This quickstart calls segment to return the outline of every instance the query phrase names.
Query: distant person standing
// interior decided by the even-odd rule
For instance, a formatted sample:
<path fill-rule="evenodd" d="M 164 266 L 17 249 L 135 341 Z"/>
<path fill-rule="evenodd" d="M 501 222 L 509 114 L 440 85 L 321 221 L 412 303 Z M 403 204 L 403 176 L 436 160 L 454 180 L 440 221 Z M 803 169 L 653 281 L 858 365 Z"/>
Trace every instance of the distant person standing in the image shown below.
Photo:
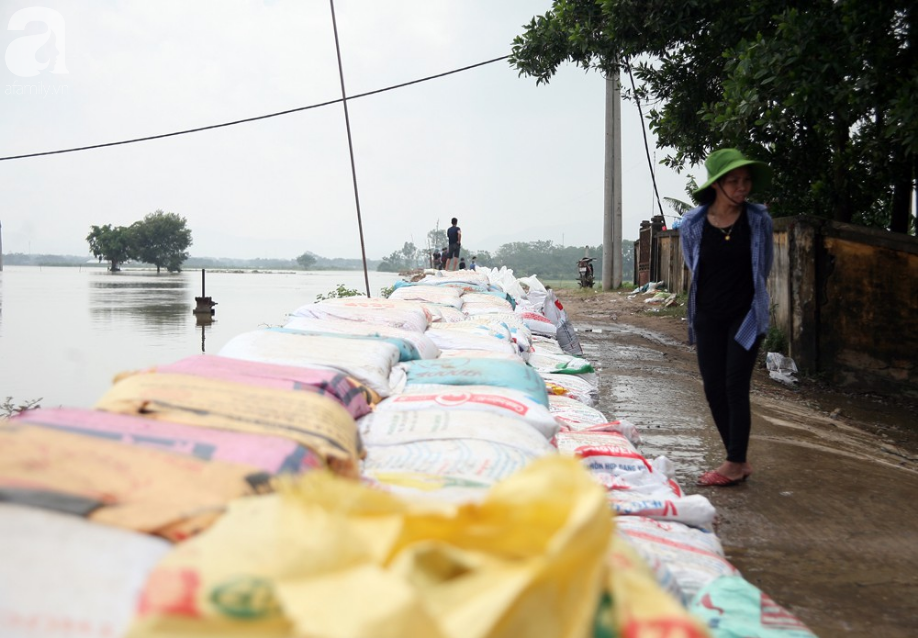
<path fill-rule="evenodd" d="M 440 263 L 439 268 L 444 270 L 447 268 L 448 260 L 448 251 L 447 247 L 442 247 L 440 254 Z"/>
<path fill-rule="evenodd" d="M 469 265 L 469 270 L 477 270 L 477 266 L 476 261 L 477 257 L 473 256 L 471 259 L 471 263 Z"/>
<path fill-rule="evenodd" d="M 431 260 L 430 267 L 436 269 L 440 269 L 441 258 L 441 254 L 439 249 L 435 249 L 431 256 Z"/>
<path fill-rule="evenodd" d="M 464 270 L 467 268 L 466 263 L 464 257 L 460 257 L 458 268 L 460 270 Z"/>
<path fill-rule="evenodd" d="M 451 218 L 451 226 L 447 231 L 447 236 L 449 244 L 447 258 L 447 269 L 453 271 L 457 270 L 461 246 L 461 241 L 462 235 L 461 230 L 457 225 L 457 218 Z"/>

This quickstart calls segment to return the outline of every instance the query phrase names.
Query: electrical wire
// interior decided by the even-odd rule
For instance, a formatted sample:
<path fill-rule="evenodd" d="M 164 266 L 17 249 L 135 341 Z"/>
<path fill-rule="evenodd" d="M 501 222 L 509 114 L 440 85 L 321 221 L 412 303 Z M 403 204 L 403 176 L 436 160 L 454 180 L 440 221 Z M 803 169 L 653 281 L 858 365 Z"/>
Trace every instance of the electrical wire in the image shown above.
<path fill-rule="evenodd" d="M 32 153 L 12 156 L 0 157 L 0 161 L 5 161 L 76 152 L 149 141 L 243 124 L 288 115 L 294 113 L 332 105 L 344 102 L 344 97 L 333 100 L 262 115 L 206 126 L 144 137 L 58 150 Z M 402 83 L 348 97 L 347 101 L 366 97 L 444 77 L 508 59 L 511 55 L 506 55 L 449 71 Z"/>
<path fill-rule="evenodd" d="M 630 65 L 626 61 L 625 65 L 630 79 L 635 102 L 637 106 L 641 123 L 641 128 L 643 136 L 646 155 L 656 198 L 661 217 L 665 217 L 657 186 L 653 165 L 650 154 L 648 139 L 641 106 L 640 101 L 637 95 L 635 82 Z"/>

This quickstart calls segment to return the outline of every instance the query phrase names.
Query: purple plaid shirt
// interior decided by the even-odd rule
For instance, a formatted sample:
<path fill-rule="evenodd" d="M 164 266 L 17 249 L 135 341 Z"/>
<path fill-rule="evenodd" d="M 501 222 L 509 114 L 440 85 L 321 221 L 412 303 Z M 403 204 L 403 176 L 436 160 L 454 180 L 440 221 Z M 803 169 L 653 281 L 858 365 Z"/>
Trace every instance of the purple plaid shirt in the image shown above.
<path fill-rule="evenodd" d="M 773 262 L 773 226 L 771 217 L 764 206 L 746 202 L 746 211 L 751 233 L 752 263 L 754 290 L 753 302 L 734 339 L 747 350 L 753 346 L 757 337 L 767 332 L 770 318 L 770 300 L 767 288 L 767 281 Z M 709 205 L 702 205 L 686 213 L 679 229 L 683 258 L 686 265 L 692 273 L 692 278 L 687 307 L 688 335 L 690 345 L 695 343 L 694 324 L 696 305 L 696 285 L 702 233 L 707 212 Z"/>

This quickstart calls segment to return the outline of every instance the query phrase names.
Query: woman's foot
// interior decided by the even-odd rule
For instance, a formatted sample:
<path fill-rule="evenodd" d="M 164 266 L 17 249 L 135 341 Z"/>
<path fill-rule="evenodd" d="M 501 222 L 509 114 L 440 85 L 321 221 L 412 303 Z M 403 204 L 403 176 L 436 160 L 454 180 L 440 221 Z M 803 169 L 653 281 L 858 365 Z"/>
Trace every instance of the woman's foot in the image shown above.
<path fill-rule="evenodd" d="M 748 464 L 725 461 L 717 469 L 706 472 L 699 478 L 696 484 L 699 486 L 718 486 L 722 487 L 733 486 L 746 479 L 752 472 Z"/>

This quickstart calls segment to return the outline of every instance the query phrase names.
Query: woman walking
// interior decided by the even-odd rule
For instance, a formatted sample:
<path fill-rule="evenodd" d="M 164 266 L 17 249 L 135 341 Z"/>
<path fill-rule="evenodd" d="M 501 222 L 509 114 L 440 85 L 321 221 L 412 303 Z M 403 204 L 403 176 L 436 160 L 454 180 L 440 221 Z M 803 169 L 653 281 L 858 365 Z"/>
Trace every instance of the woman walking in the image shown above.
<path fill-rule="evenodd" d="M 705 163 L 709 179 L 693 193 L 701 205 L 685 214 L 680 230 L 683 258 L 692 275 L 687 312 L 689 344 L 696 344 L 698 364 L 711 414 L 726 450 L 726 459 L 715 469 L 703 473 L 696 483 L 701 486 L 730 486 L 746 480 L 753 471 L 746 457 L 751 427 L 750 392 L 751 376 L 761 341 L 768 328 L 770 306 L 766 284 L 773 260 L 773 240 L 772 219 L 764 206 L 746 201 L 751 192 L 769 188 L 772 172 L 766 164 L 748 159 L 738 150 L 728 148 L 711 152 Z"/>

